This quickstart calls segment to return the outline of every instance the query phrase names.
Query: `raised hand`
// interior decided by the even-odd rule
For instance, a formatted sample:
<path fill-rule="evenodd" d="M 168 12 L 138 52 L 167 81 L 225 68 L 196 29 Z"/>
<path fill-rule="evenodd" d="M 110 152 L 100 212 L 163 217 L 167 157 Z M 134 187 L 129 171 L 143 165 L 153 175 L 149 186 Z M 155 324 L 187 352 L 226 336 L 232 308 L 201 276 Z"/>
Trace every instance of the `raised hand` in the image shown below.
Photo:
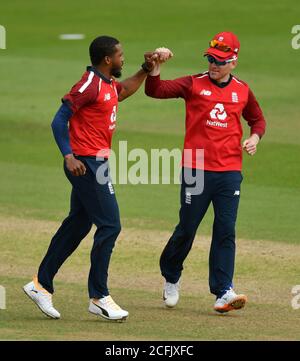
<path fill-rule="evenodd" d="M 154 56 L 156 61 L 161 64 L 165 62 L 174 56 L 171 50 L 167 48 L 163 47 L 159 47 L 161 48 L 156 48 L 154 52 Z"/>
<path fill-rule="evenodd" d="M 146 52 L 144 55 L 145 62 L 146 66 L 149 70 L 150 71 L 154 68 L 157 63 L 158 58 L 158 54 L 157 54 L 154 52 Z"/>

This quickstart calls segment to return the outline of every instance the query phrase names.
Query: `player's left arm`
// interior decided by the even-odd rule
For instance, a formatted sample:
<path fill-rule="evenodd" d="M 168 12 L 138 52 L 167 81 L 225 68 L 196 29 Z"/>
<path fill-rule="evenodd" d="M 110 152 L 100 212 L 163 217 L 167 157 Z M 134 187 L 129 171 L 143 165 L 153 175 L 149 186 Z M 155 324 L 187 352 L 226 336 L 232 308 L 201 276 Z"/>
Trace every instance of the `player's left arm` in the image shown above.
<path fill-rule="evenodd" d="M 244 109 L 242 114 L 244 118 L 247 122 L 250 127 L 251 131 L 250 137 L 243 141 L 243 148 L 248 154 L 252 156 L 256 153 L 258 144 L 265 132 L 266 126 L 266 122 L 262 111 L 252 91 L 249 89 L 248 101 Z"/>
<path fill-rule="evenodd" d="M 152 52 L 148 52 L 144 54 L 144 57 L 145 61 L 142 65 L 142 69 L 140 69 L 137 73 L 121 82 L 117 83 L 118 96 L 118 100 L 121 101 L 134 94 L 140 87 L 146 78 L 147 76 L 152 70 L 155 64 L 155 60 L 154 53 Z"/>

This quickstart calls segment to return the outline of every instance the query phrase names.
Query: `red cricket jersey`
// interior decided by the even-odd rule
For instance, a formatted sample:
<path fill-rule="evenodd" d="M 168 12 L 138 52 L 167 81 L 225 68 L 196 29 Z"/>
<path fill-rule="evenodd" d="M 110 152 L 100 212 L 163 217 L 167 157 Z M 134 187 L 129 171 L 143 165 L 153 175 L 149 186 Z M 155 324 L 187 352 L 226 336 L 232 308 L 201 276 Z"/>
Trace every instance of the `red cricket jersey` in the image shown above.
<path fill-rule="evenodd" d="M 116 126 L 116 117 L 118 105 L 118 95 L 122 88 L 121 84 L 111 79 L 107 79 L 93 67 L 87 67 L 87 71 L 83 75 L 80 81 L 73 86 L 69 93 L 64 96 L 62 101 L 68 103 L 72 110 L 73 114 L 69 123 L 69 131 L 71 148 L 74 154 L 84 156 L 100 156 L 105 158 L 109 157 L 112 140 L 112 136 Z"/>
<path fill-rule="evenodd" d="M 184 145 L 184 150 L 191 150 L 193 157 L 183 157 L 183 166 L 191 168 L 203 168 L 196 158 L 196 149 L 204 149 L 204 170 L 215 171 L 230 171 L 241 170 L 242 166 L 242 150 L 241 141 L 243 133 L 242 126 L 240 119 L 242 115 L 247 120 L 248 124 L 251 128 L 251 134 L 255 133 L 262 137 L 265 131 L 265 120 L 261 110 L 252 92 L 246 83 L 239 80 L 232 75 L 228 83 L 219 86 L 209 78 L 208 72 L 200 74 L 180 78 L 173 80 L 160 80 L 160 76 L 148 76 L 146 81 L 145 90 L 146 94 L 155 98 L 174 98 L 181 97 L 185 99 L 186 107 L 186 120 L 185 125 L 186 131 Z"/>

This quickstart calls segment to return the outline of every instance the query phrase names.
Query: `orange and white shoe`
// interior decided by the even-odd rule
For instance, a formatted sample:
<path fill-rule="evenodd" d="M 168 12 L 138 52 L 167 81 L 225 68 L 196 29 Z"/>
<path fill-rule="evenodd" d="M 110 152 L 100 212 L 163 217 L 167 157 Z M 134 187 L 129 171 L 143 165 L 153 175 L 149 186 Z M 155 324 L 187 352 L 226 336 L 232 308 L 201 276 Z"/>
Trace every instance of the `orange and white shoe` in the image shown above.
<path fill-rule="evenodd" d="M 98 315 L 108 320 L 119 321 L 125 321 L 129 315 L 128 311 L 123 310 L 120 306 L 115 303 L 111 296 L 105 296 L 105 297 L 98 299 L 90 299 L 89 309 L 88 307 L 89 312 L 93 314 Z"/>
<path fill-rule="evenodd" d="M 232 310 L 236 310 L 240 309 L 244 307 L 247 301 L 247 297 L 245 295 L 241 294 L 237 295 L 231 287 L 222 297 L 217 299 L 214 306 L 214 310 L 220 313 L 224 313 L 228 312 Z"/>
<path fill-rule="evenodd" d="M 39 284 L 37 277 L 38 276 L 34 276 L 32 282 L 30 282 L 23 287 L 24 292 L 25 292 L 30 299 L 35 303 L 44 314 L 49 317 L 54 319 L 58 319 L 61 317 L 59 312 L 53 307 L 52 298 L 52 294 L 51 294 Z"/>

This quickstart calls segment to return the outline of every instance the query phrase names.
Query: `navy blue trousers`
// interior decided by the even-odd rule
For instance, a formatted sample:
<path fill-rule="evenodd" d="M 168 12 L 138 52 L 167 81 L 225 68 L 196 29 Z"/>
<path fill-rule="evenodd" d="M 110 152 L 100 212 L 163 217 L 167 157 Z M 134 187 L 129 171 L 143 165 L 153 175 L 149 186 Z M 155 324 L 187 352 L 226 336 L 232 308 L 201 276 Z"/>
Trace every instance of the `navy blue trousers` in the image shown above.
<path fill-rule="evenodd" d="M 183 268 L 183 263 L 189 252 L 192 246 L 197 229 L 209 207 L 211 202 L 214 210 L 214 218 L 211 247 L 209 257 L 209 281 L 210 291 L 218 297 L 224 294 L 227 289 L 233 286 L 233 280 L 235 257 L 235 226 L 240 195 L 240 187 L 242 180 L 242 174 L 238 171 L 215 172 L 211 171 L 201 171 L 204 178 L 204 188 L 202 193 L 198 195 L 188 195 L 186 189 L 191 186 L 186 183 L 183 176 L 181 188 L 181 206 L 179 214 L 179 222 L 174 232 L 163 251 L 160 260 L 160 264 L 161 272 L 167 282 L 176 283 L 180 278 Z M 193 169 L 194 176 L 197 170 Z"/>
<path fill-rule="evenodd" d="M 70 210 L 68 217 L 64 221 L 52 239 L 47 252 L 39 268 L 38 275 L 38 279 L 42 286 L 50 293 L 54 293 L 53 282 L 54 277 L 61 266 L 64 262 L 76 249 L 82 240 L 89 232 L 94 223 L 97 228 L 94 237 L 94 241 L 90 257 L 91 265 L 88 282 L 89 298 L 100 298 L 110 294 L 107 287 L 108 269 L 111 255 L 117 238 L 121 230 L 119 210 L 113 187 L 109 180 L 104 184 L 100 184 L 96 179 L 97 170 L 100 165 L 106 167 L 105 176 L 108 176 L 108 161 L 98 162 L 95 158 L 83 157 L 76 157 L 81 160 L 86 166 L 86 174 L 83 176 L 73 176 L 68 170 L 64 164 L 65 173 L 72 186 Z"/>

